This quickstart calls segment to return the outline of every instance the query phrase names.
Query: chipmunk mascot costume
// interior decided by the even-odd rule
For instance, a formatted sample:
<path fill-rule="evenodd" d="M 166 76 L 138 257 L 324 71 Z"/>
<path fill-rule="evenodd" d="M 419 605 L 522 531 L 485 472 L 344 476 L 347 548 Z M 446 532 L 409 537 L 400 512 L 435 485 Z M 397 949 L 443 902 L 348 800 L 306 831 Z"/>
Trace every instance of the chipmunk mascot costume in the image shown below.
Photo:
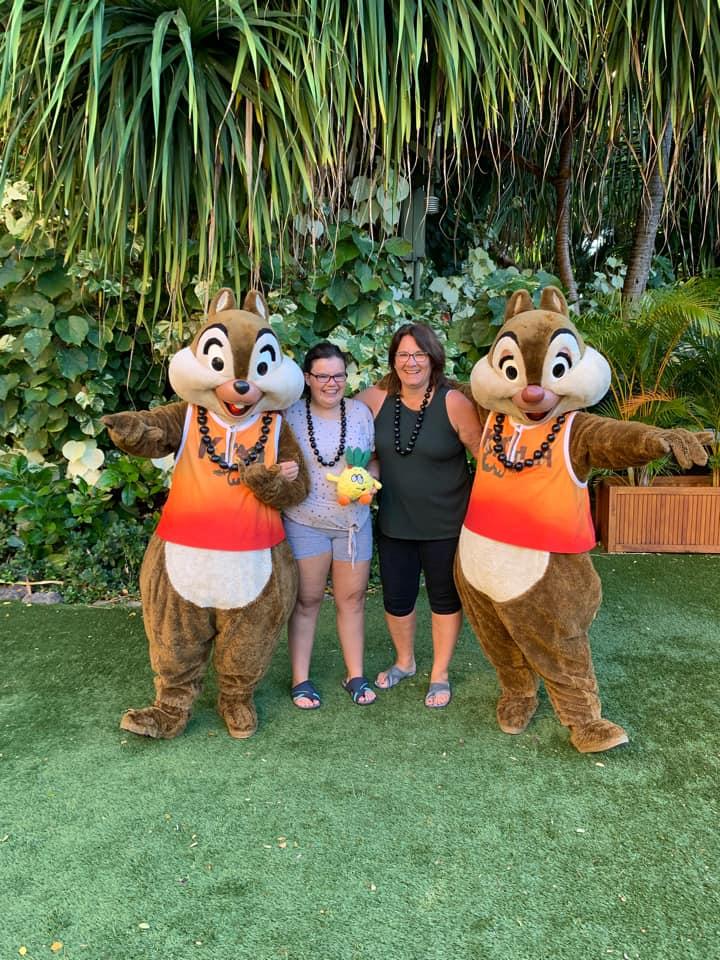
<path fill-rule="evenodd" d="M 671 452 L 684 469 L 707 461 L 702 445 L 710 436 L 679 429 L 660 429 L 637 422 L 624 422 L 576 411 L 600 401 L 610 385 L 610 367 L 603 357 L 585 344 L 568 317 L 567 303 L 558 288 L 546 287 L 536 310 L 527 292 L 520 290 L 509 299 L 503 324 L 487 356 L 478 361 L 471 374 L 471 390 L 486 424 L 477 460 L 477 472 L 456 555 L 455 576 L 464 611 L 498 677 L 501 689 L 496 718 L 504 733 L 519 734 L 526 728 L 538 706 L 537 689 L 541 677 L 560 722 L 570 728 L 570 742 L 581 752 L 601 752 L 628 742 L 625 730 L 602 717 L 587 633 L 601 602 L 600 581 L 586 552 L 597 543 L 590 514 L 587 479 L 592 467 L 618 469 L 641 465 Z"/>
<path fill-rule="evenodd" d="M 140 574 L 144 618 L 157 695 L 153 706 L 126 711 L 120 725 L 125 731 L 156 738 L 173 738 L 184 730 L 199 692 L 213 646 L 219 694 L 218 708 L 232 737 L 249 738 L 258 726 L 252 693 L 268 667 L 279 634 L 294 605 L 297 587 L 296 565 L 284 536 L 280 510 L 303 500 L 309 491 L 307 473 L 293 433 L 278 412 L 299 398 L 304 386 L 302 371 L 282 350 L 268 323 L 268 309 L 261 295 L 252 291 L 238 310 L 232 291 L 223 288 L 211 303 L 208 319 L 189 347 L 179 350 L 169 365 L 170 384 L 183 401 L 145 411 L 113 414 L 103 418 L 114 444 L 128 453 L 152 458 L 176 453 L 172 485 L 157 529 L 148 546 Z"/>

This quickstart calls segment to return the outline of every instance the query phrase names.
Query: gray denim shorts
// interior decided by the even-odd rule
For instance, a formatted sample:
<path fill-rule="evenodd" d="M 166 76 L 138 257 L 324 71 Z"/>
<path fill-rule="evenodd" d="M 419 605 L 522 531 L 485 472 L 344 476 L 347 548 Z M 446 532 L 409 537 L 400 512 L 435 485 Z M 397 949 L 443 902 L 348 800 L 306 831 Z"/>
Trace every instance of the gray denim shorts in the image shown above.
<path fill-rule="evenodd" d="M 372 555 L 372 524 L 369 516 L 360 529 L 353 527 L 348 530 L 322 529 L 298 523 L 287 517 L 283 517 L 286 536 L 294 556 L 298 560 L 322 555 L 331 552 L 334 561 L 359 562 L 370 560 Z"/>

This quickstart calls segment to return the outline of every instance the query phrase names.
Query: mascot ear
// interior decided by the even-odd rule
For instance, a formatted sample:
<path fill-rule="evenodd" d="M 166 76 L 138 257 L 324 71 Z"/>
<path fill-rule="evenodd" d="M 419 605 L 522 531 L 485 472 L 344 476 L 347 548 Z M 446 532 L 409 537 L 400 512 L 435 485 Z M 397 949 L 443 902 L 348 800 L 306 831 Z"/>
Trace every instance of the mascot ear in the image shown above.
<path fill-rule="evenodd" d="M 233 291 L 229 288 L 221 288 L 213 299 L 209 307 L 209 315 L 229 310 L 236 309 L 236 304 L 235 297 Z"/>
<path fill-rule="evenodd" d="M 255 314 L 265 321 L 269 319 L 269 310 L 263 296 L 257 290 L 250 290 L 244 300 L 243 307 L 244 310 Z"/>
<path fill-rule="evenodd" d="M 565 298 L 561 291 L 555 286 L 548 286 L 542 292 L 540 303 L 540 309 L 548 310 L 568 317 L 569 313 L 567 303 Z"/>
<path fill-rule="evenodd" d="M 535 309 L 529 293 L 525 290 L 518 290 L 509 299 L 505 310 L 504 319 L 508 320 L 521 313 Z"/>

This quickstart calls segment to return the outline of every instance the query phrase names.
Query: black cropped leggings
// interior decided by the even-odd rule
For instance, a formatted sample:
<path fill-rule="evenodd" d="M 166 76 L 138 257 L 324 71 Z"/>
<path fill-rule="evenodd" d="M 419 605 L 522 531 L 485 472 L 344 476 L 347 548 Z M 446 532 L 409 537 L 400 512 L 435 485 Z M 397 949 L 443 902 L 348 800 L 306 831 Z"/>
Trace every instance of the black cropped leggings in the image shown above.
<path fill-rule="evenodd" d="M 419 591 L 420 575 L 423 571 L 431 610 L 437 614 L 454 614 L 462 608 L 453 578 L 453 566 L 458 537 L 440 540 L 407 540 L 388 537 L 378 532 L 377 539 L 380 572 L 385 610 L 390 615 L 400 617 L 407 616 L 414 610 Z"/>

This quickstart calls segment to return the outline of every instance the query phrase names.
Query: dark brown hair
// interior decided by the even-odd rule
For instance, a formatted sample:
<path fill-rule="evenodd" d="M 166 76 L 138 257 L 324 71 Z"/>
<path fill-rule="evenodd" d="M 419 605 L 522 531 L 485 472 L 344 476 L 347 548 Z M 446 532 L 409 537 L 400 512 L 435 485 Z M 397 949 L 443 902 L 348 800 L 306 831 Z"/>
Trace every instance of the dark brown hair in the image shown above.
<path fill-rule="evenodd" d="M 303 372 L 307 374 L 311 374 L 313 364 L 316 360 L 336 358 L 341 360 L 347 369 L 347 357 L 339 347 L 329 341 L 320 341 L 308 350 L 305 356 L 303 364 Z M 303 393 L 303 397 L 307 397 L 311 394 L 306 384 Z"/>
<path fill-rule="evenodd" d="M 387 390 L 390 395 L 401 393 L 401 382 L 395 370 L 395 357 L 403 337 L 410 336 L 415 340 L 420 350 L 428 354 L 431 368 L 430 383 L 435 388 L 448 382 L 444 374 L 445 360 L 445 351 L 435 332 L 428 325 L 421 323 L 406 323 L 396 330 L 390 343 L 388 356 L 389 372 L 386 380 Z"/>

